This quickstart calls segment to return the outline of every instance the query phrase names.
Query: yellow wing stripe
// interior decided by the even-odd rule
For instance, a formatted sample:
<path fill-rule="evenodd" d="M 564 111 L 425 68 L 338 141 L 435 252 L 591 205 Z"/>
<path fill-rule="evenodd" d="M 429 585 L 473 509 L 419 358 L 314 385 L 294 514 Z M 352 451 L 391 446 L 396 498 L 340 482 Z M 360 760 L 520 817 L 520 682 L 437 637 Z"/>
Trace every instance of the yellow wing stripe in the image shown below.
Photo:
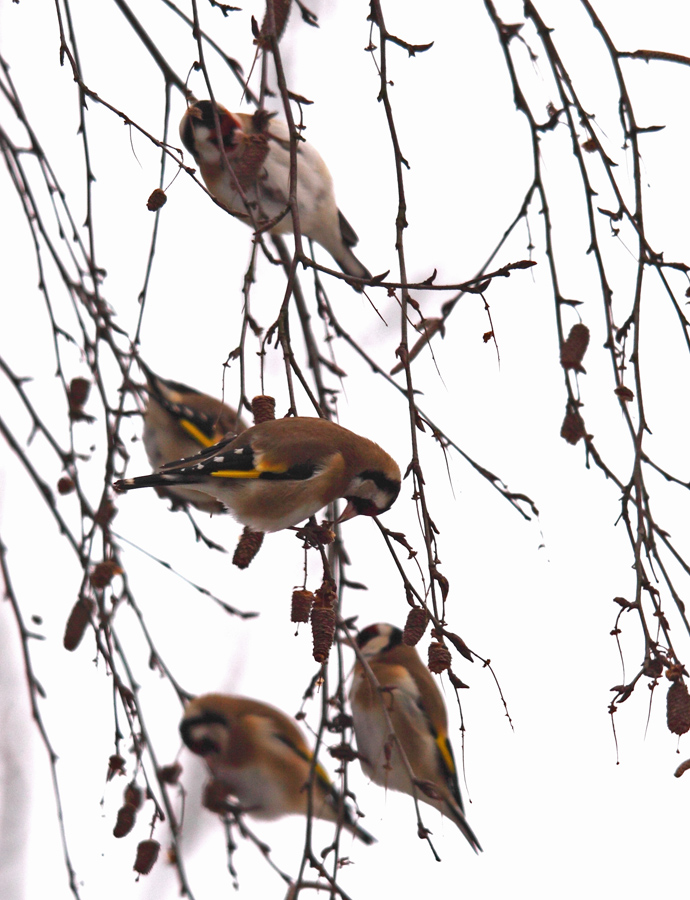
<path fill-rule="evenodd" d="M 253 478 L 260 478 L 261 472 L 255 469 L 250 471 L 234 470 L 219 470 L 210 472 L 209 474 L 215 477 L 232 478 L 244 479 Z"/>
<path fill-rule="evenodd" d="M 189 421 L 185 419 L 180 419 L 180 425 L 192 438 L 205 448 L 212 446 L 216 441 L 208 437 Z"/>
<path fill-rule="evenodd" d="M 455 774 L 455 770 L 454 761 L 445 735 L 436 735 L 436 743 L 446 766 L 448 771 L 453 774 Z"/>

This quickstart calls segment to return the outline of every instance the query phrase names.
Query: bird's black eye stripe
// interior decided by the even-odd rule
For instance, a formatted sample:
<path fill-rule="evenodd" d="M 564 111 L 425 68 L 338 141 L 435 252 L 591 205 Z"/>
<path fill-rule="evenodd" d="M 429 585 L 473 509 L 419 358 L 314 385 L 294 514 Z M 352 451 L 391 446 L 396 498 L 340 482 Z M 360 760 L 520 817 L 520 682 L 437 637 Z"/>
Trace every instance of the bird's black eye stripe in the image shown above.
<path fill-rule="evenodd" d="M 369 480 L 373 482 L 378 489 L 387 494 L 391 494 L 396 499 L 400 489 L 400 481 L 389 479 L 385 474 L 378 470 L 366 470 L 358 474 L 361 481 Z"/>
<path fill-rule="evenodd" d="M 199 725 L 219 724 L 227 727 L 227 720 L 220 714 L 209 711 L 183 720 L 180 727 L 188 730 Z"/>
<path fill-rule="evenodd" d="M 283 472 L 276 472 L 266 471 L 261 473 L 260 478 L 268 480 L 306 480 L 314 476 L 319 467 L 313 463 L 303 463 L 291 467 Z"/>
<path fill-rule="evenodd" d="M 217 724 L 227 727 L 227 721 L 222 715 L 211 712 L 206 712 L 194 717 L 184 719 L 180 724 L 179 729 L 183 742 L 197 753 L 201 755 L 205 755 L 209 752 L 218 752 L 220 748 L 209 738 L 196 741 L 192 738 L 193 729 L 201 725 L 206 725 Z"/>

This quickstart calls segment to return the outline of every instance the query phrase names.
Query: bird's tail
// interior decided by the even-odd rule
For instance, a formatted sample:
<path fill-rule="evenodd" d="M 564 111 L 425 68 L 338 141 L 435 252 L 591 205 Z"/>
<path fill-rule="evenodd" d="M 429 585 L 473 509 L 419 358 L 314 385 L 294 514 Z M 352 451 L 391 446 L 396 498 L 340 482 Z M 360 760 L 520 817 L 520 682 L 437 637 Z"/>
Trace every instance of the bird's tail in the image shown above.
<path fill-rule="evenodd" d="M 442 812 L 452 819 L 460 830 L 474 851 L 478 853 L 483 850 L 467 821 L 463 811 L 457 804 L 448 799 L 445 804 Z"/>
<path fill-rule="evenodd" d="M 178 485 L 189 486 L 203 481 L 204 477 L 201 475 L 197 478 L 194 477 L 194 473 L 187 470 L 183 473 L 156 473 L 148 475 L 118 480 L 113 485 L 113 489 L 118 493 L 123 493 L 133 489 L 148 487 L 168 487 Z"/>
<path fill-rule="evenodd" d="M 358 824 L 352 812 L 348 806 L 345 811 L 345 820 L 344 824 L 348 831 L 349 831 L 366 845 L 369 846 L 376 842 L 376 838 Z"/>
<path fill-rule="evenodd" d="M 365 279 L 369 279 L 372 277 L 369 271 L 357 258 L 349 247 L 344 246 L 334 258 L 338 265 L 345 274 L 358 278 Z M 357 292 L 362 292 L 364 286 L 358 285 L 352 285 Z"/>

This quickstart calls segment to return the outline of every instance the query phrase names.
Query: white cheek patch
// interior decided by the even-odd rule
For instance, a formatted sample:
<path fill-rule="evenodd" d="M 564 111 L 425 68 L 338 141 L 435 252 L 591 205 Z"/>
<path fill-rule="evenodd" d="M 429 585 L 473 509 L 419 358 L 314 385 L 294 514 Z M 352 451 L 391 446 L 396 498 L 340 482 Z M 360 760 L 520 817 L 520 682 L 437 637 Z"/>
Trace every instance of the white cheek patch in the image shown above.
<path fill-rule="evenodd" d="M 379 634 L 368 641 L 361 651 L 366 660 L 375 656 L 383 650 L 388 645 L 390 638 L 390 629 L 385 631 L 381 630 Z"/>

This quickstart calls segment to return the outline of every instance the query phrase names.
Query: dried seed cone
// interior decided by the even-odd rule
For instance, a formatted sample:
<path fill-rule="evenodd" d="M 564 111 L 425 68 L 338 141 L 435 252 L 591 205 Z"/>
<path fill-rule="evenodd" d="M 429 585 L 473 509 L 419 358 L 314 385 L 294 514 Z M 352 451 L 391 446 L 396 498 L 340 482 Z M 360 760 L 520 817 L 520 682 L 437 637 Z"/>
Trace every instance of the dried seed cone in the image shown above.
<path fill-rule="evenodd" d="M 74 606 L 71 611 L 67 622 L 63 641 L 63 645 L 68 651 L 72 651 L 76 649 L 80 643 L 90 620 L 90 616 L 94 606 L 93 600 L 85 598 L 81 598 Z"/>
<path fill-rule="evenodd" d="M 590 335 L 589 329 L 583 323 L 578 323 L 572 327 L 568 336 L 561 349 L 561 364 L 564 369 L 572 369 L 579 372 L 585 372 L 581 364 L 589 343 Z"/>
<path fill-rule="evenodd" d="M 291 621 L 297 623 L 309 621 L 310 612 L 315 598 L 313 592 L 306 590 L 295 590 L 292 595 L 291 610 Z"/>
<path fill-rule="evenodd" d="M 71 380 L 68 390 L 68 399 L 69 405 L 71 410 L 80 409 L 84 405 L 90 393 L 91 383 L 85 378 L 78 377 Z"/>
<path fill-rule="evenodd" d="M 333 607 L 317 600 L 311 612 L 311 618 L 313 645 L 313 657 L 319 664 L 327 661 L 335 633 L 336 615 Z"/>
<path fill-rule="evenodd" d="M 426 629 L 429 619 L 428 613 L 422 608 L 418 607 L 414 607 L 409 611 L 403 633 L 403 643 L 408 646 L 415 646 L 422 637 Z"/>
<path fill-rule="evenodd" d="M 563 421 L 560 433 L 561 437 L 565 439 L 570 445 L 576 445 L 580 439 L 586 435 L 583 420 L 579 413 L 571 411 L 567 411 Z"/>
<path fill-rule="evenodd" d="M 450 668 L 451 662 L 451 654 L 447 647 L 436 641 L 432 641 L 429 646 L 428 657 L 428 668 L 433 674 L 438 674 Z"/>
<path fill-rule="evenodd" d="M 264 537 L 264 533 L 250 530 L 246 525 L 234 553 L 232 563 L 240 569 L 246 569 L 260 550 Z"/>
<path fill-rule="evenodd" d="M 670 685 L 667 695 L 667 727 L 673 734 L 682 735 L 690 730 L 690 696 L 687 686 L 683 681 L 679 680 Z"/>
<path fill-rule="evenodd" d="M 157 860 L 160 849 L 160 843 L 154 840 L 146 840 L 139 843 L 135 863 L 133 869 L 138 873 L 144 875 L 149 873 Z"/>
<path fill-rule="evenodd" d="M 75 484 L 73 480 L 67 476 L 62 476 L 59 480 L 57 484 L 57 490 L 60 495 L 65 495 L 70 493 L 75 490 Z"/>
<path fill-rule="evenodd" d="M 131 805 L 136 810 L 140 809 L 143 801 L 142 791 L 136 784 L 130 783 L 125 789 L 123 798 L 125 805 Z"/>
<path fill-rule="evenodd" d="M 120 838 L 125 836 L 130 833 L 135 823 L 136 817 L 136 809 L 134 805 L 126 803 L 118 810 L 116 822 L 113 832 L 114 838 Z"/>
<path fill-rule="evenodd" d="M 147 201 L 146 206 L 149 211 L 158 211 L 167 201 L 167 196 L 164 190 L 160 188 L 156 188 L 151 193 Z"/>
<path fill-rule="evenodd" d="M 275 419 L 275 409 L 276 403 L 275 398 L 267 395 L 257 395 L 251 402 L 252 413 L 254 418 L 254 424 L 258 425 L 263 422 Z"/>

